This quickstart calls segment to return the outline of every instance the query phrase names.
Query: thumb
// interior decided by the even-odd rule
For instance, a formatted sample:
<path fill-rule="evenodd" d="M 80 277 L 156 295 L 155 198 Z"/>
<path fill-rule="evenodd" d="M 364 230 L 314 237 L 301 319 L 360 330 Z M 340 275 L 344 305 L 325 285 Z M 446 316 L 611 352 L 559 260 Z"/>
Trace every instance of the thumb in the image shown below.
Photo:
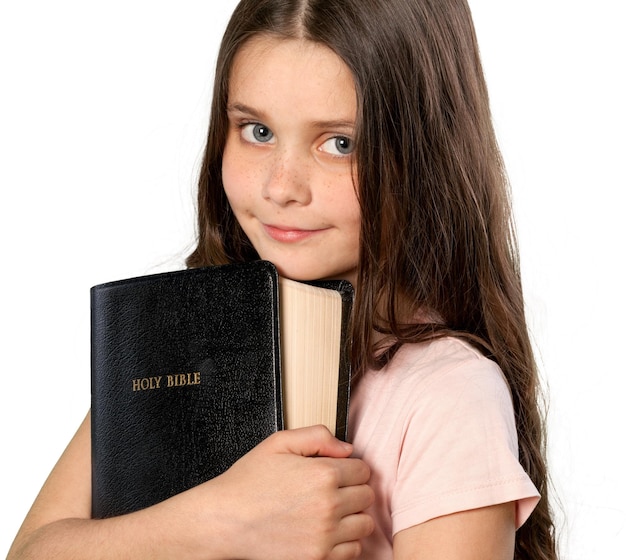
<path fill-rule="evenodd" d="M 328 429 L 322 425 L 315 426 L 282 431 L 276 433 L 270 438 L 276 452 L 289 453 L 309 457 L 320 456 L 338 458 L 346 458 L 350 456 L 353 450 L 353 446 L 334 437 Z"/>

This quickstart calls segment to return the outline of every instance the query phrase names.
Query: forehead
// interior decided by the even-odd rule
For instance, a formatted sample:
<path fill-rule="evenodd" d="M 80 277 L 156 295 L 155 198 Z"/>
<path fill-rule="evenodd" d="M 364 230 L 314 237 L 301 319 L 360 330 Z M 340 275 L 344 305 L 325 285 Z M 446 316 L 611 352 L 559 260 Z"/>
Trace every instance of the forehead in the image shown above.
<path fill-rule="evenodd" d="M 356 112 L 356 93 L 353 79 L 349 68 L 337 54 L 326 46 L 304 39 L 289 39 L 279 38 L 269 35 L 258 35 L 247 41 L 239 50 L 234 59 L 230 75 L 228 96 L 230 106 L 234 103 L 257 107 L 261 105 L 265 108 L 297 108 L 301 111 L 304 107 L 323 112 L 343 113 L 344 117 L 353 119 Z"/>

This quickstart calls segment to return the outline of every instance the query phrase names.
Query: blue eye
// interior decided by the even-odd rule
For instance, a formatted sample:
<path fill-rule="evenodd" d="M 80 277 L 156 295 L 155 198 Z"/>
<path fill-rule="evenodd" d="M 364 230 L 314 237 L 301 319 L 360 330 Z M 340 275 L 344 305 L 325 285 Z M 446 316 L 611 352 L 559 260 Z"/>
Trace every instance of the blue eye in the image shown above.
<path fill-rule="evenodd" d="M 354 150 L 354 144 L 353 140 L 345 136 L 335 136 L 325 141 L 319 149 L 332 155 L 339 156 L 346 156 L 351 154 Z"/>
<path fill-rule="evenodd" d="M 335 140 L 335 146 L 338 152 L 345 155 L 352 153 L 354 149 L 354 145 L 351 139 L 344 137 L 336 137 Z"/>
<path fill-rule="evenodd" d="M 272 131 L 265 125 L 258 123 L 249 123 L 242 126 L 242 137 L 247 141 L 253 143 L 268 143 L 273 139 L 274 135 Z"/>

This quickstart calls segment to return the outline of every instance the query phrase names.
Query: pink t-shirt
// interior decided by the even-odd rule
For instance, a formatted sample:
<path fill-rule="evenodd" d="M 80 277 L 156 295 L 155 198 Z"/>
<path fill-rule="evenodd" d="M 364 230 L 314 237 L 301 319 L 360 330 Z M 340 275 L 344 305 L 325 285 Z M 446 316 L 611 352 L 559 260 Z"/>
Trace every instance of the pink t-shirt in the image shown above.
<path fill-rule="evenodd" d="M 354 445 L 354 455 L 362 458 L 372 469 L 370 483 L 376 494 L 376 501 L 370 512 L 376 521 L 376 532 L 364 542 L 364 557 L 381 560 L 392 557 L 392 537 L 399 531 L 443 515 L 511 501 L 517 501 L 516 526 L 522 526 L 540 498 L 537 490 L 518 462 L 518 447 L 512 402 L 507 384 L 499 367 L 465 342 L 451 337 L 422 344 L 403 345 L 391 362 L 382 371 L 368 371 L 358 382 L 352 394 L 350 414 L 351 440 Z"/>

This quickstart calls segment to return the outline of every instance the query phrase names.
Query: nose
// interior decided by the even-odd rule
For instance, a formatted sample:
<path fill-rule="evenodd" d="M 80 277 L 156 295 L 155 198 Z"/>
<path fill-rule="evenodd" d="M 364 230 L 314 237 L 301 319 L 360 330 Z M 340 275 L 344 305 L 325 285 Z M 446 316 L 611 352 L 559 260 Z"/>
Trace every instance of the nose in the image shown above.
<path fill-rule="evenodd" d="M 306 205 L 312 200 L 310 162 L 308 162 L 306 156 L 298 154 L 295 149 L 284 149 L 276 151 L 268 170 L 262 193 L 263 197 L 277 205 L 284 206 L 293 204 Z"/>

